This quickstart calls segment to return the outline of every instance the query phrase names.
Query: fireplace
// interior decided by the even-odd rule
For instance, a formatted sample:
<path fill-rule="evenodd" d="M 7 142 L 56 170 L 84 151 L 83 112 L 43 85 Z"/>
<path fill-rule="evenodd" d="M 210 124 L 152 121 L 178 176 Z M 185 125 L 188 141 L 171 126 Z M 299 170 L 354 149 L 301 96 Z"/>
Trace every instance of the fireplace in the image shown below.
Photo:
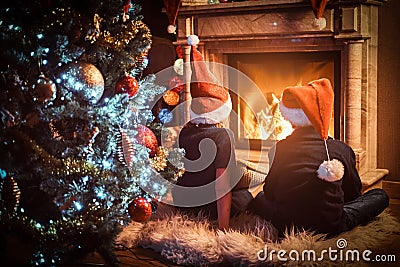
<path fill-rule="evenodd" d="M 325 11 L 326 27 L 320 27 L 314 24 L 314 16 L 308 0 L 260 0 L 197 6 L 185 6 L 180 9 L 177 20 L 178 37 L 177 44 L 185 44 L 189 34 L 197 34 L 200 40 L 199 48 L 207 60 L 230 66 L 249 76 L 258 86 L 271 107 L 278 101 L 282 90 L 287 86 L 300 85 L 321 77 L 329 78 L 334 86 L 335 94 L 334 114 L 330 135 L 345 142 L 353 148 L 356 154 L 357 166 L 365 188 L 381 185 L 381 180 L 388 172 L 383 169 L 377 169 L 376 155 L 377 149 L 377 90 L 378 8 L 385 0 L 330 0 Z M 262 110 L 249 111 L 239 95 L 246 92 L 234 92 L 232 96 L 234 108 L 238 115 L 238 119 L 246 122 L 245 127 L 240 128 L 235 120 L 231 121 L 230 128 L 235 132 L 238 144 L 237 150 L 240 158 L 240 146 L 243 141 L 250 141 L 252 150 L 250 160 L 260 163 L 265 163 L 265 156 L 259 157 L 259 152 L 267 150 L 271 139 L 278 139 L 282 137 L 258 130 L 254 126 L 254 118 L 263 117 Z M 239 88 L 238 78 L 214 64 L 211 70 L 221 82 L 229 88 L 235 85 Z M 185 50 L 186 62 L 189 49 Z"/>
<path fill-rule="evenodd" d="M 334 86 L 340 83 L 340 53 L 333 51 L 327 52 L 288 52 L 266 53 L 240 53 L 228 54 L 228 65 L 231 66 L 247 76 L 254 82 L 267 100 L 267 107 L 259 107 L 256 102 L 260 100 L 256 97 L 244 101 L 239 97 L 246 94 L 247 88 L 241 85 L 241 79 L 236 78 L 233 72 L 229 78 L 230 88 L 234 87 L 233 83 L 237 83 L 238 94 L 233 94 L 234 110 L 245 127 L 242 131 L 235 123 L 231 123 L 231 128 L 233 128 L 239 143 L 244 139 L 249 139 L 253 144 L 260 140 L 280 140 L 292 133 L 293 129 L 288 121 L 284 120 L 277 108 L 283 89 L 289 86 L 299 85 L 303 85 L 309 81 L 324 77 L 329 79 L 334 87 L 335 95 L 340 96 L 340 86 Z M 330 128 L 330 135 L 336 138 L 340 138 L 340 116 L 333 116 Z M 335 110 L 334 114 L 340 114 L 340 97 L 337 97 L 335 104 Z"/>

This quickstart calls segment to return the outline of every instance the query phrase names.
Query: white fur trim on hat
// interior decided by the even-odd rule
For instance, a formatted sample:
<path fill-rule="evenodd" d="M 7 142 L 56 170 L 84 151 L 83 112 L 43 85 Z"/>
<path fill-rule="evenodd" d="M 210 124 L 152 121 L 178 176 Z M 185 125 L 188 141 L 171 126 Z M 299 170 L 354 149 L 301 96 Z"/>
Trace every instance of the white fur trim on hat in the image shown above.
<path fill-rule="evenodd" d="M 192 122 L 195 123 L 214 124 L 216 123 L 225 121 L 229 116 L 232 109 L 232 104 L 231 99 L 229 94 L 228 93 L 228 98 L 226 102 L 223 105 L 216 109 L 210 112 L 200 114 L 196 114 L 190 107 L 190 117 Z M 196 100 L 191 100 L 194 101 Z"/>
<path fill-rule="evenodd" d="M 312 126 L 311 122 L 310 121 L 304 112 L 301 108 L 289 108 L 284 105 L 282 101 L 280 101 L 279 105 L 279 109 L 283 117 L 296 127 L 299 127 Z"/>
<path fill-rule="evenodd" d="M 344 167 L 341 161 L 340 161 L 336 159 L 332 159 L 332 160 L 325 161 L 321 163 L 317 171 L 318 177 L 319 178 L 323 180 L 329 182 L 333 182 L 338 181 L 343 178 L 344 172 Z"/>

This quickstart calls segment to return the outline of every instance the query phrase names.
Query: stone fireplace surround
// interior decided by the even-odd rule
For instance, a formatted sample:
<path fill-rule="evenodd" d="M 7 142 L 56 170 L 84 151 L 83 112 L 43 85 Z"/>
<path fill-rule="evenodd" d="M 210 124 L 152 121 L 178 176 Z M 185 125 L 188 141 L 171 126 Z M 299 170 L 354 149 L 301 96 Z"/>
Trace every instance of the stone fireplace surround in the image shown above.
<path fill-rule="evenodd" d="M 314 16 L 309 1 L 305 0 L 259 0 L 253 1 L 197 6 L 180 7 L 177 20 L 178 37 L 177 44 L 186 44 L 187 36 L 191 34 L 197 34 L 201 42 L 199 48 L 205 56 L 206 60 L 228 65 L 228 55 L 234 53 L 293 52 L 336 51 L 340 53 L 340 77 L 338 81 L 340 89 L 340 110 L 339 115 L 340 133 L 334 135 L 352 147 L 356 153 L 357 165 L 363 184 L 364 189 L 382 186 L 382 178 L 389 173 L 387 169 L 377 169 L 377 61 L 378 39 L 378 7 L 387 0 L 330 0 L 325 11 L 326 27 L 321 29 L 313 24 Z M 214 69 L 213 71 L 224 84 L 229 84 L 228 77 L 223 72 Z M 184 61 L 188 60 L 189 47 L 185 47 Z M 186 84 L 186 95 L 189 94 L 189 84 Z"/>

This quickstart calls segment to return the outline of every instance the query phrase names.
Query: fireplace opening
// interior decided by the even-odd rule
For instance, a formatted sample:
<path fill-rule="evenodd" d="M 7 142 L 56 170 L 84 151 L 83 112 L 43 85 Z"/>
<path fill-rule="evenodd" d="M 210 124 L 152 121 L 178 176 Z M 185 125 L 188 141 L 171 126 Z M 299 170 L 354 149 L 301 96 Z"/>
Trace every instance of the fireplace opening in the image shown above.
<path fill-rule="evenodd" d="M 308 51 L 306 52 L 279 52 L 257 53 L 242 53 L 228 54 L 228 64 L 248 76 L 257 86 L 267 100 L 267 106 L 259 106 L 260 101 L 259 96 L 251 97 L 251 91 L 241 85 L 241 80 L 236 77 L 229 77 L 229 85 L 238 88 L 237 94 L 232 94 L 233 109 L 238 115 L 240 121 L 231 121 L 230 125 L 236 136 L 239 145 L 244 142 L 249 142 L 251 147 L 257 149 L 261 149 L 262 144 L 268 146 L 277 140 L 283 139 L 293 131 L 290 123 L 282 118 L 278 108 L 278 104 L 284 88 L 291 86 L 305 85 L 310 81 L 324 77 L 330 80 L 334 89 L 335 96 L 334 111 L 331 122 L 329 135 L 340 140 L 341 103 L 340 84 L 341 71 L 340 60 L 340 51 Z M 246 102 L 243 100 L 245 95 Z"/>

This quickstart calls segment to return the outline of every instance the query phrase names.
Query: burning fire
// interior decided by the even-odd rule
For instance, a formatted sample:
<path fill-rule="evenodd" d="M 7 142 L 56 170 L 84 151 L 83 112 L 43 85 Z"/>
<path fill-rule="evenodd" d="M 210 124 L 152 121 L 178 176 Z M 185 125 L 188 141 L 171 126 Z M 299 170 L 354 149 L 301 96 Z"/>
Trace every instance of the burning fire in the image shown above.
<path fill-rule="evenodd" d="M 246 137 L 250 139 L 258 139 L 267 140 L 265 139 L 279 140 L 277 141 L 284 139 L 292 133 L 294 129 L 293 128 L 289 121 L 285 120 L 281 114 L 278 107 L 280 100 L 272 93 L 272 98 L 271 103 L 265 109 L 258 112 L 256 116 L 253 115 L 253 118 L 244 118 L 244 121 L 248 122 L 245 127 L 246 129 L 247 135 Z"/>

